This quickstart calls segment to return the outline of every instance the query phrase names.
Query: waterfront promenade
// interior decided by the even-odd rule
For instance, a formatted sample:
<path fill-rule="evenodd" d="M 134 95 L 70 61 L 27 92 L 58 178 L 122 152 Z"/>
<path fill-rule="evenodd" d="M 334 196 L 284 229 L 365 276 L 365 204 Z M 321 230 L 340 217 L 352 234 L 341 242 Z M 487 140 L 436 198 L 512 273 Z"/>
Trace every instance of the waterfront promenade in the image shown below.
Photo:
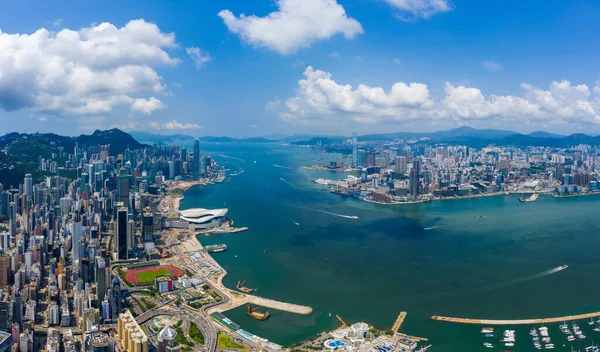
<path fill-rule="evenodd" d="M 262 307 L 302 315 L 309 315 L 313 312 L 311 307 L 269 299 L 232 290 L 224 286 L 222 282 L 223 278 L 227 275 L 223 269 L 224 274 L 219 275 L 215 278 L 210 278 L 209 281 L 219 292 L 227 296 L 229 299 L 227 303 L 213 307 L 208 312 L 210 313 L 227 311 L 249 303 Z"/>
<path fill-rule="evenodd" d="M 220 274 L 210 277 L 205 278 L 215 289 L 228 298 L 227 302 L 213 307 L 207 310 L 209 314 L 215 312 L 223 312 L 249 303 L 262 307 L 303 315 L 309 315 L 313 312 L 311 307 L 284 302 L 247 294 L 230 289 L 224 286 L 222 280 L 227 274 L 226 270 L 222 268 L 218 262 L 207 253 L 200 252 L 203 247 L 194 235 L 188 240 L 181 243 L 182 253 L 200 253 L 202 260 L 210 262 L 213 267 L 220 269 Z M 194 268 L 194 263 L 188 262 L 192 259 L 184 257 L 184 261 L 189 267 Z"/>
<path fill-rule="evenodd" d="M 541 318 L 506 320 L 483 319 L 463 318 L 452 317 L 432 316 L 431 319 L 437 321 L 465 324 L 486 325 L 529 325 L 536 324 L 559 323 L 567 321 L 582 320 L 591 318 L 600 317 L 600 312 L 593 312 L 584 314 L 547 318 Z"/>

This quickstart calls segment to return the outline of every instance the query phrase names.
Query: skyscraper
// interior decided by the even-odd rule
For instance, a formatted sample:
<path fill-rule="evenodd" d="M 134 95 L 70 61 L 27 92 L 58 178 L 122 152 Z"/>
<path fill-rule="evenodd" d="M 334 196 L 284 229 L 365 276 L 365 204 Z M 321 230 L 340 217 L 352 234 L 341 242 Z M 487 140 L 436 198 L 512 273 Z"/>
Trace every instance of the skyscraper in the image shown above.
<path fill-rule="evenodd" d="M 153 242 L 153 231 L 154 223 L 153 214 L 150 212 L 144 212 L 142 216 L 142 236 L 143 242 Z"/>
<path fill-rule="evenodd" d="M 193 160 L 193 173 L 195 174 L 199 174 L 200 172 L 200 143 L 198 138 L 197 137 L 194 141 Z"/>
<path fill-rule="evenodd" d="M 358 163 L 358 152 L 357 133 L 355 132 L 353 132 L 352 139 L 352 166 L 353 168 L 357 167 Z"/>
<path fill-rule="evenodd" d="M 395 172 L 398 174 L 405 174 L 407 169 L 407 164 L 406 157 L 404 156 L 396 156 L 395 160 L 396 166 Z"/>
<path fill-rule="evenodd" d="M 128 209 L 125 207 L 120 207 L 117 212 L 117 217 L 115 222 L 114 233 L 115 252 L 117 253 L 117 260 L 127 259 L 128 255 L 127 242 L 127 235 L 128 213 Z"/>
<path fill-rule="evenodd" d="M 8 284 L 9 274 L 10 260 L 9 256 L 5 253 L 1 254 L 0 255 L 0 289 L 5 288 Z"/>
<path fill-rule="evenodd" d="M 117 179 L 117 193 L 116 202 L 122 202 L 127 207 L 129 207 L 129 190 L 130 176 L 128 172 L 125 168 L 121 167 L 118 172 Z"/>
<path fill-rule="evenodd" d="M 30 200 L 33 195 L 33 190 L 32 175 L 30 174 L 26 174 L 24 179 L 25 189 L 25 194 Z"/>
<path fill-rule="evenodd" d="M 97 299 L 100 301 L 104 300 L 107 291 L 107 287 L 106 262 L 103 257 L 99 256 L 96 259 L 96 275 L 95 279 L 96 283 L 96 289 Z"/>
<path fill-rule="evenodd" d="M 412 164 L 412 168 L 410 172 L 409 181 L 410 193 L 413 199 L 416 200 L 418 199 L 420 186 L 419 181 L 419 159 L 413 159 Z"/>

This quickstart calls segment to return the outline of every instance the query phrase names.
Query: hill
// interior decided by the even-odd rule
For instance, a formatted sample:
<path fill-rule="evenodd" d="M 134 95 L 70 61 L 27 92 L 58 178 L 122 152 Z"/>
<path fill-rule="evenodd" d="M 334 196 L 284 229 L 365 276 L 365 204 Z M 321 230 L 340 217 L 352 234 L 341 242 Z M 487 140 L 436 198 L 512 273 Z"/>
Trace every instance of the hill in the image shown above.
<path fill-rule="evenodd" d="M 41 159 L 56 161 L 59 167 L 64 167 L 67 160 L 67 154 L 73 153 L 75 145 L 85 148 L 91 146 L 111 144 L 110 154 L 115 155 L 122 153 L 128 148 L 132 149 L 140 149 L 146 146 L 138 142 L 130 135 L 117 129 L 103 131 L 97 130 L 91 135 L 83 135 L 76 137 L 63 136 L 52 133 L 36 133 L 32 134 L 10 133 L 0 137 L 0 182 L 8 186 L 17 186 L 22 183 L 25 174 L 31 173 L 36 181 L 41 180 L 44 176 L 53 175 L 52 173 L 40 170 L 40 163 Z M 72 179 L 73 170 L 60 170 L 58 174 Z M 61 154 L 60 147 L 63 151 Z"/>

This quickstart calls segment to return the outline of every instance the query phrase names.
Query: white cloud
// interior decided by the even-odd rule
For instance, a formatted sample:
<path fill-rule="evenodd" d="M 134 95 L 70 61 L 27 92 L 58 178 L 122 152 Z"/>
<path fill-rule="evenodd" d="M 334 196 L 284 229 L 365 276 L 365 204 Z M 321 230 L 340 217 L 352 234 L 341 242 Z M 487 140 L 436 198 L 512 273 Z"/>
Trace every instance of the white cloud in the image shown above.
<path fill-rule="evenodd" d="M 207 63 L 213 60 L 209 53 L 203 53 L 199 48 L 195 47 L 189 47 L 191 48 L 186 48 L 186 52 L 192 59 L 195 62 L 196 68 L 201 68 Z"/>
<path fill-rule="evenodd" d="M 489 61 L 484 61 L 481 63 L 481 67 L 486 70 L 490 72 L 498 72 L 502 71 L 504 67 L 500 64 L 494 61 L 491 61 L 487 60 Z"/>
<path fill-rule="evenodd" d="M 396 58 L 395 59 L 394 57 L 393 62 L 399 65 L 403 64 L 402 63 L 400 59 Z"/>
<path fill-rule="evenodd" d="M 329 53 L 328 56 L 334 58 L 336 58 L 340 56 L 340 54 L 339 53 L 334 51 L 334 52 Z"/>
<path fill-rule="evenodd" d="M 409 21 L 419 18 L 423 18 L 426 19 L 438 13 L 444 13 L 452 10 L 453 6 L 449 0 L 383 0 L 396 9 L 400 11 L 397 17 L 402 20 Z"/>
<path fill-rule="evenodd" d="M 421 123 L 488 121 L 499 123 L 507 122 L 531 125 L 543 125 L 561 123 L 581 125 L 587 123 L 600 124 L 600 83 L 595 87 L 593 95 L 587 85 L 573 85 L 568 81 L 555 81 L 545 90 L 526 84 L 520 85 L 525 92 L 522 96 L 505 95 L 507 96 L 493 95 L 486 96 L 477 88 L 445 84 L 444 96 L 440 99 L 434 99 L 430 96 L 427 84 L 395 82 L 388 91 L 381 87 L 373 87 L 361 84 L 356 87 L 340 84 L 333 80 L 332 74 L 309 67 L 304 71 L 304 78 L 299 81 L 295 96 L 285 100 L 285 110 L 280 113 L 280 118 L 285 121 L 306 124 L 341 124 L 349 120 L 358 123 L 396 123 L 405 124 L 417 121 Z"/>
<path fill-rule="evenodd" d="M 36 119 L 41 122 L 45 122 L 48 121 L 48 118 L 44 116 L 41 116 Z"/>
<path fill-rule="evenodd" d="M 240 35 L 245 42 L 258 47 L 264 47 L 282 54 L 288 54 L 295 53 L 298 49 L 307 47 L 317 40 L 323 40 L 342 33 L 346 39 L 351 39 L 364 32 L 360 23 L 346 14 L 344 8 L 334 0 L 276 0 L 278 10 L 271 13 L 264 17 L 241 14 L 238 18 L 230 10 L 222 10 L 218 14 L 223 20 L 230 32 Z"/>
<path fill-rule="evenodd" d="M 50 115 L 73 116 L 107 114 L 118 106 L 135 104 L 138 99 L 165 92 L 166 88 L 162 78 L 153 68 L 160 65 L 173 66 L 179 64 L 179 59 L 171 57 L 167 50 L 177 46 L 174 34 L 161 32 L 157 25 L 140 20 L 131 21 L 121 28 L 105 22 L 95 26 L 75 30 L 64 29 L 56 33 L 42 28 L 31 34 L 11 34 L 0 32 L 0 109 L 9 111 L 29 108 Z"/>
<path fill-rule="evenodd" d="M 278 99 L 271 101 L 267 102 L 267 103 L 265 107 L 265 111 L 272 111 L 276 110 L 282 105 L 282 101 L 279 99 Z"/>
<path fill-rule="evenodd" d="M 387 93 L 382 87 L 372 87 L 360 84 L 356 89 L 349 85 L 341 85 L 333 80 L 331 74 L 320 70 L 316 70 L 309 66 L 304 73 L 305 78 L 298 82 L 297 96 L 287 99 L 285 103 L 287 111 L 279 115 L 283 120 L 296 121 L 305 119 L 312 120 L 325 119 L 329 116 L 344 115 L 348 114 L 356 121 L 366 121 L 376 119 L 380 117 L 414 118 L 414 116 L 405 115 L 404 112 L 410 112 L 416 108 L 427 108 L 430 104 L 429 92 L 425 84 L 415 83 L 406 84 L 401 82 L 395 83 Z"/>
<path fill-rule="evenodd" d="M 158 99 L 154 97 L 148 98 L 150 99 L 140 98 L 136 99 L 131 105 L 131 110 L 143 113 L 147 115 L 151 115 L 154 111 L 162 109 L 166 107 L 163 102 Z"/>
<path fill-rule="evenodd" d="M 199 129 L 203 128 L 199 125 L 194 123 L 183 123 L 176 120 L 173 120 L 166 123 L 155 122 L 150 122 L 150 126 L 152 129 L 161 130 L 180 130 L 195 129 Z"/>

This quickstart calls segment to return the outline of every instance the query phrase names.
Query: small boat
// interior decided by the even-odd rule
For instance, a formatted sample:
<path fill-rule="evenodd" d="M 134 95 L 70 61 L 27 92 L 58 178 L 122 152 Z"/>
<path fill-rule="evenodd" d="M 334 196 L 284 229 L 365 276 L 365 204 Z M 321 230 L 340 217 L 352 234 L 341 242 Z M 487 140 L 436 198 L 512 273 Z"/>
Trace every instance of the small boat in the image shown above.
<path fill-rule="evenodd" d="M 570 336 L 567 336 L 567 340 L 570 341 L 574 341 L 575 339 L 576 338 L 572 335 L 568 335 Z"/>
<path fill-rule="evenodd" d="M 506 347 L 510 347 L 514 346 L 514 343 L 510 342 L 506 343 L 505 344 Z"/>
<path fill-rule="evenodd" d="M 589 319 L 591 320 L 588 322 L 588 325 L 594 325 L 594 323 L 595 323 L 593 319 Z"/>
<path fill-rule="evenodd" d="M 492 333 L 494 332 L 494 328 L 483 328 L 481 331 L 481 333 Z"/>
<path fill-rule="evenodd" d="M 582 340 L 586 338 L 586 336 L 582 334 L 581 334 L 577 336 L 579 337 L 578 338 Z"/>
<path fill-rule="evenodd" d="M 486 348 L 494 348 L 494 345 L 490 343 L 487 342 L 483 344 Z"/>
<path fill-rule="evenodd" d="M 484 334 L 484 337 L 489 338 L 493 338 L 494 336 L 494 334 L 488 333 L 489 334 Z"/>

